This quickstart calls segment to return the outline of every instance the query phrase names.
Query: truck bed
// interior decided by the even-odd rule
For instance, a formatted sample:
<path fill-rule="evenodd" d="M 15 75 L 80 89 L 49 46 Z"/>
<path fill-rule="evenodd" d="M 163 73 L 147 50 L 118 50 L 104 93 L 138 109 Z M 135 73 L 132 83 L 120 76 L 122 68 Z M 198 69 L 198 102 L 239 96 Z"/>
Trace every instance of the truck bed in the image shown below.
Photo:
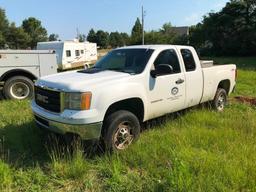
<path fill-rule="evenodd" d="M 222 81 L 223 80 L 228 80 L 230 83 L 230 88 L 234 87 L 235 80 L 236 66 L 237 65 L 231 64 L 226 64 L 224 65 L 215 65 L 207 66 L 202 67 L 202 70 L 204 79 L 203 92 L 203 96 L 201 102 L 206 102 L 204 101 L 212 100 L 214 96 L 217 89 L 218 83 Z M 230 94 L 232 90 L 231 88 L 227 94 Z"/>

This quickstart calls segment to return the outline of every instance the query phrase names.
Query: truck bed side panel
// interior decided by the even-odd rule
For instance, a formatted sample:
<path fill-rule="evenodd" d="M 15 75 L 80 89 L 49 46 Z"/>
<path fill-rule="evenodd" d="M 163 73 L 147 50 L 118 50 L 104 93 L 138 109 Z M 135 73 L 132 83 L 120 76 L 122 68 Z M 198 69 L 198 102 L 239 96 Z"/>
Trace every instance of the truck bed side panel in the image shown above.
<path fill-rule="evenodd" d="M 224 80 L 229 80 L 230 82 L 229 94 L 232 92 L 233 88 L 235 85 L 235 76 L 236 66 L 234 65 L 222 65 L 218 66 L 214 66 L 206 68 L 202 68 L 203 72 L 204 80 L 204 84 L 203 95 L 201 101 L 201 103 L 208 101 L 213 100 L 217 89 L 220 82 Z"/>

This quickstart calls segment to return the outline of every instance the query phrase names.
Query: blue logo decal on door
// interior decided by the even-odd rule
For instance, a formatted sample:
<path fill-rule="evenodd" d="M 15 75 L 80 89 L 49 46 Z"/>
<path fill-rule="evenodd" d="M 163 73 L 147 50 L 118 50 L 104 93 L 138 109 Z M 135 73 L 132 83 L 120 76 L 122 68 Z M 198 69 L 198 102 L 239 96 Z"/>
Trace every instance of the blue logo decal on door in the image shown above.
<path fill-rule="evenodd" d="M 174 89 L 173 87 L 171 91 L 172 95 L 177 95 L 179 91 L 180 90 L 176 87 L 174 87 Z"/>

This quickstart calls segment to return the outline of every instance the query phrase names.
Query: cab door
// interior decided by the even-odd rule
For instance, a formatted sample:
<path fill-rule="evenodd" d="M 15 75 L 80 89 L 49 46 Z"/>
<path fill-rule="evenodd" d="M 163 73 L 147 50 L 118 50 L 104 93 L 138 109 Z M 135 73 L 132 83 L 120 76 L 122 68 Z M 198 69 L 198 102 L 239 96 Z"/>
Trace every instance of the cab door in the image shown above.
<path fill-rule="evenodd" d="M 201 67 L 196 65 L 200 63 L 198 56 L 197 58 L 193 57 L 197 55 L 197 54 L 194 49 L 188 48 L 183 48 L 183 47 L 179 49 L 185 68 L 186 87 L 186 95 L 185 106 L 186 108 L 197 105 L 199 104 L 202 97 L 203 91 L 203 78 L 202 71 Z"/>
<path fill-rule="evenodd" d="M 166 49 L 159 53 L 157 57 L 152 66 L 153 70 L 157 69 L 157 66 L 162 65 L 168 65 L 172 68 L 172 72 L 168 74 L 158 74 L 155 78 L 150 75 L 149 82 L 149 89 L 148 91 L 150 111 L 150 118 L 158 117 L 165 114 L 183 109 L 185 105 L 185 93 L 186 89 L 185 84 L 186 84 L 184 74 L 181 69 L 180 63 L 175 49 Z"/>

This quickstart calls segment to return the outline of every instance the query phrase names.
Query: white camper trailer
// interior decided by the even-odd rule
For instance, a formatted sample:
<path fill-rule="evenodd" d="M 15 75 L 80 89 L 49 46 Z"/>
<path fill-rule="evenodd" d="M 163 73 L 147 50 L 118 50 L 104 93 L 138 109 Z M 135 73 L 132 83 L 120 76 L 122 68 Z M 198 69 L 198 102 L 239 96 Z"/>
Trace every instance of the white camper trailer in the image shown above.
<path fill-rule="evenodd" d="M 57 56 L 57 60 L 58 68 L 61 69 L 65 70 L 66 69 L 78 67 L 90 64 L 96 61 L 97 59 L 97 45 L 96 43 L 84 42 L 79 42 L 76 40 L 72 40 L 74 41 L 61 41 L 45 42 L 41 42 L 37 43 L 37 50 L 55 50 Z"/>

